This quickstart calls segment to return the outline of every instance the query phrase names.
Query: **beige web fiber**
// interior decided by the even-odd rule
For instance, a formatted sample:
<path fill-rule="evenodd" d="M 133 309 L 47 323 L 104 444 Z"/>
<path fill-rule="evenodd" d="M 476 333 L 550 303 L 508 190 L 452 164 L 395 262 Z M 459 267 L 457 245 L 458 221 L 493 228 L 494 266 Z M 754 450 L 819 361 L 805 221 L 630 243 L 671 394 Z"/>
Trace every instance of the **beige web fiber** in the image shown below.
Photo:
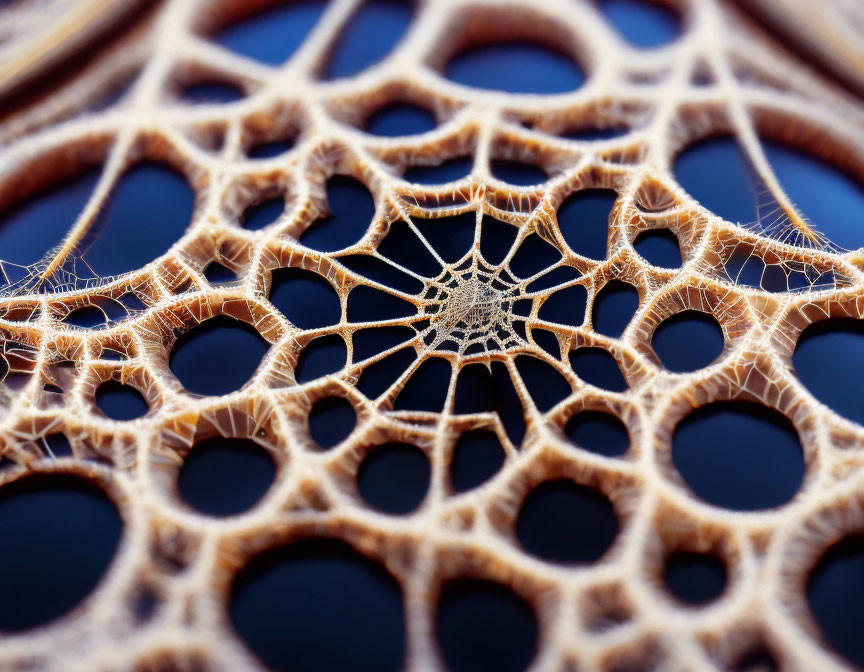
<path fill-rule="evenodd" d="M 119 510 L 125 527 L 119 550 L 101 582 L 79 608 L 42 628 L 0 637 L 0 670 L 264 670 L 231 627 L 227 608 L 231 579 L 254 552 L 310 534 L 340 538 L 388 569 L 401 585 L 406 615 L 406 670 L 444 669 L 435 639 L 433 607 L 443 580 L 466 574 L 507 585 L 534 606 L 540 628 L 539 648 L 530 670 L 725 670 L 753 646 L 768 646 L 784 669 L 807 672 L 849 669 L 822 640 L 804 593 L 808 573 L 826 545 L 864 525 L 864 429 L 820 404 L 795 377 L 790 358 L 803 328 L 827 317 L 864 317 L 864 253 L 835 248 L 794 209 L 761 150 L 760 137 L 786 142 L 864 175 L 864 112 L 853 91 L 864 86 L 864 20 L 855 1 L 734 3 L 717 0 L 676 0 L 685 25 L 680 39 L 660 49 L 630 47 L 592 4 L 578 0 L 420 0 L 408 33 L 384 60 L 348 80 L 320 81 L 316 73 L 360 0 L 333 0 L 297 52 L 282 66 L 270 67 L 223 49 L 206 36 L 267 4 L 262 0 L 169 0 L 159 3 L 29 0 L 0 7 L 0 93 L 7 105 L 0 123 L 0 210 L 92 165 L 102 166 L 97 188 L 60 247 L 32 268 L 1 264 L 12 287 L 0 295 L 0 327 L 9 374 L 0 388 L 0 450 L 17 465 L 0 472 L 0 483 L 32 471 L 77 473 L 102 485 Z M 731 399 L 756 400 L 790 418 L 801 439 L 807 473 L 798 494 L 783 507 L 754 512 L 725 511 L 695 497 L 670 461 L 676 422 L 700 404 Z M 374 194 L 376 215 L 352 250 L 394 264 L 375 250 L 394 222 L 405 222 L 435 257 L 439 256 L 412 221 L 475 212 L 477 224 L 472 251 L 432 280 L 406 268 L 426 289 L 414 296 L 373 280 L 298 242 L 301 233 L 328 210 L 325 181 L 333 175 L 353 176 Z M 137 271 L 108 279 L 93 278 L 76 251 L 123 171 L 144 159 L 168 164 L 186 177 L 196 196 L 193 221 L 169 252 Z M 600 562 L 573 568 L 545 562 L 519 548 L 513 524 L 524 497 L 539 482 L 562 477 L 597 488 L 611 500 L 622 530 Z M 245 515 L 210 519 L 184 506 L 174 486 L 183 458 L 195 443 L 215 435 L 250 437 L 273 453 L 279 475 L 265 498 Z M 509 39 L 531 39 L 569 53 L 587 72 L 586 84 L 570 94 L 522 95 L 466 88 L 440 74 L 449 58 L 473 43 Z M 773 203 L 751 227 L 724 221 L 698 204 L 674 181 L 673 158 L 688 144 L 717 133 L 735 134 Z M 252 379 L 236 393 L 215 397 L 190 395 L 171 372 L 167 358 L 179 335 L 217 314 L 251 324 L 271 346 Z M 349 294 L 358 284 L 376 287 L 415 305 L 417 314 L 385 323 L 416 326 L 413 363 L 380 398 L 367 399 L 355 386 L 364 369 L 391 352 L 356 362 L 346 308 Z M 372 446 L 402 440 L 422 449 L 433 465 L 430 489 L 420 509 L 404 517 L 374 512 L 359 497 L 354 475 Z M 507 268 L 522 239 L 535 234 L 556 248 L 589 295 L 585 323 L 577 327 L 545 322 L 537 314 L 545 299 L 563 286 L 532 291 Z M 658 323 L 686 308 L 711 313 L 722 326 L 725 348 L 717 362 L 690 375 L 667 372 L 650 347 Z M 524 408 L 527 431 L 521 445 L 513 445 L 496 413 L 454 414 L 453 403 L 459 370 L 475 362 L 503 362 Z M 341 319 L 335 326 L 303 331 L 268 302 L 272 271 L 286 266 L 325 277 L 340 297 Z M 678 548 L 722 554 L 730 575 L 722 598 L 702 609 L 683 608 L 662 589 L 662 558 Z M 555 211 L 571 193 L 588 187 L 616 190 L 605 261 L 572 253 L 559 230 Z M 455 439 L 467 428 L 491 428 L 508 455 L 502 469 L 479 489 L 454 495 L 447 476 Z M 625 456 L 613 459 L 573 448 L 561 429 L 581 409 L 610 411 L 625 423 L 632 444 Z M 427 134 L 379 139 L 355 128 L 371 111 L 394 99 L 421 102 L 433 110 L 439 125 Z M 440 412 L 394 411 L 392 404 L 417 368 L 432 355 L 451 363 L 450 387 Z M 334 393 L 346 397 L 358 413 L 350 438 L 325 453 L 314 445 L 305 420 L 314 401 Z M 613 278 L 635 285 L 640 307 L 620 339 L 593 332 L 590 311 L 598 291 Z M 777 294 L 738 284 L 725 265 L 741 252 L 808 278 L 806 288 Z M 340 334 L 348 345 L 348 363 L 336 374 L 298 385 L 293 372 L 304 344 L 326 334 Z M 544 413 L 537 409 L 514 363 L 525 353 L 555 368 L 573 389 L 569 397 Z M 568 367 L 567 352 L 587 345 L 613 354 L 629 386 L 618 394 L 586 384 Z M 115 422 L 95 410 L 94 391 L 105 380 L 118 380 L 142 392 L 151 410 L 138 420 Z M 98 331 L 63 323 L 70 310 L 117 299 L 132 292 L 146 306 Z M 667 228 L 678 237 L 685 264 L 678 270 L 652 267 L 632 247 L 638 233 Z M 234 83 L 249 95 L 228 105 L 183 105 L 173 97 L 178 86 L 207 78 Z M 120 16 L 131 25 L 66 79 L 48 80 L 75 46 Z M 406 167 L 472 155 L 471 175 L 440 187 L 415 185 L 401 178 Z M 500 266 L 491 265 L 479 255 L 483 216 L 517 227 L 516 244 Z M 552 177 L 537 187 L 513 187 L 491 176 L 493 158 L 537 163 Z M 238 224 L 246 207 L 284 192 L 287 210 L 272 226 L 249 232 Z M 567 128 L 616 125 L 635 129 L 623 137 L 586 142 L 559 137 Z M 145 581 L 158 594 L 159 611 L 144 627 L 135 622 L 131 598 Z M 248 147 L 300 131 L 294 149 L 271 159 L 250 161 Z M 239 282 L 209 284 L 203 269 L 214 260 L 236 272 Z M 74 455 L 53 459 L 42 437 L 62 430 Z M 526 294 L 531 304 L 525 336 L 512 325 L 513 302 Z M 555 358 L 533 341 L 535 325 L 555 334 L 562 356 Z M 93 109 L 100 94 L 135 78 L 128 92 L 105 108 Z M 781 44 L 797 34 L 799 47 L 820 50 L 819 61 L 804 62 Z M 767 37 L 753 15 L 768 15 L 787 37 Z M 612 629 L 592 625 L 613 611 L 626 617 Z"/>

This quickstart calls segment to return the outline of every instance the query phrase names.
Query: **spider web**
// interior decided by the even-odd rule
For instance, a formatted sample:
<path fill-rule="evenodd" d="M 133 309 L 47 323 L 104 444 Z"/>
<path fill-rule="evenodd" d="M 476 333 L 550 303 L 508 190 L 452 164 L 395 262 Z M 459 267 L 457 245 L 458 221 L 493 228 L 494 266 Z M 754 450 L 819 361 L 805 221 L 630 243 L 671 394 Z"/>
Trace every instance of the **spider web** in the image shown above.
<path fill-rule="evenodd" d="M 827 144 L 859 159 L 864 123 L 858 99 L 772 42 L 732 3 L 710 0 L 681 2 L 687 29 L 674 46 L 645 53 L 627 46 L 590 3 L 573 0 L 429 0 L 419 3 L 411 29 L 386 60 L 350 79 L 321 83 L 315 74 L 360 2 L 334 0 L 293 58 L 273 68 L 229 52 L 207 38 L 243 12 L 241 3 L 166 0 L 46 95 L 18 103 L 0 124 L 0 192 L 23 194 L 99 162 L 104 168 L 94 193 L 61 245 L 32 267 L 0 262 L 4 283 L 0 303 L 8 377 L 0 389 L 3 454 L 19 465 L 0 474 L 4 483 L 31 471 L 68 470 L 101 483 L 122 509 L 127 538 L 102 583 L 81 609 L 45 629 L 3 639 L 0 668 L 35 660 L 40 669 L 143 669 L 160 664 L 231 670 L 261 668 L 223 619 L 231 578 L 254 551 L 310 533 L 341 537 L 388 567 L 404 589 L 409 670 L 442 668 L 433 633 L 431 595 L 456 572 L 482 576 L 508 585 L 532 602 L 545 629 L 532 669 L 615 669 L 646 662 L 667 670 L 725 670 L 752 645 L 769 645 L 787 670 L 842 670 L 845 665 L 821 645 L 802 590 L 807 572 L 824 548 L 862 520 L 861 427 L 840 418 L 807 393 L 788 364 L 798 335 L 811 322 L 838 316 L 864 317 L 861 252 L 837 249 L 796 211 L 766 163 L 757 138 L 774 127 L 790 128 L 813 153 Z M 696 405 L 726 399 L 752 399 L 786 414 L 800 434 L 808 471 L 800 493 L 784 507 L 741 516 L 707 505 L 687 490 L 671 463 L 671 437 L 677 422 Z M 86 248 L 112 190 L 128 168 L 145 159 L 164 163 L 185 176 L 197 196 L 192 224 L 169 252 L 136 272 L 101 278 L 87 264 Z M 358 504 L 352 477 L 377 436 L 420 446 L 440 474 L 450 462 L 455 436 L 468 427 L 495 431 L 507 453 L 506 465 L 484 487 L 463 496 L 436 485 L 414 515 L 384 519 Z M 532 487 L 554 475 L 590 484 L 613 502 L 622 530 L 611 551 L 597 564 L 572 571 L 527 556 L 511 539 L 517 507 Z M 227 525 L 206 525 L 179 505 L 172 483 L 191 445 L 214 435 L 249 437 L 271 450 L 284 473 L 260 507 Z M 467 44 L 504 38 L 533 39 L 564 50 L 590 66 L 587 84 L 573 93 L 538 97 L 474 91 L 443 79 L 438 68 Z M 225 397 L 190 396 L 165 366 L 177 336 L 219 314 L 252 324 L 271 348 L 249 384 Z M 676 183 L 670 165 L 683 146 L 717 133 L 733 133 L 749 160 L 759 221 L 740 227 L 705 210 Z M 662 369 L 650 347 L 658 323 L 686 308 L 713 313 L 723 328 L 727 350 L 710 368 L 682 376 Z M 334 175 L 353 175 L 373 193 L 377 210 L 362 238 L 337 254 L 309 249 L 298 238 L 327 211 L 325 180 Z M 664 555 L 676 547 L 721 552 L 729 566 L 730 584 L 718 605 L 698 612 L 682 608 L 656 591 Z M 324 277 L 340 300 L 339 322 L 313 331 L 294 325 L 269 302 L 272 272 L 289 266 Z M 513 441 L 497 412 L 454 413 L 459 371 L 477 362 L 505 366 L 524 412 L 526 437 Z M 572 192 L 595 187 L 617 191 L 604 261 L 585 258 L 570 250 L 557 223 L 557 208 Z M 574 449 L 561 432 L 569 417 L 583 409 L 611 409 L 626 425 L 632 443 L 626 459 L 609 459 Z M 440 125 L 428 134 L 395 140 L 361 134 L 351 124 L 382 102 L 419 100 L 435 110 Z M 340 446 L 322 456 L 310 437 L 305 417 L 316 400 L 335 394 L 346 397 L 364 420 Z M 77 3 L 15 3 L 2 10 L 20 29 L 0 32 L 0 53 L 41 73 L 29 48 L 43 40 L 43 6 Z M 619 339 L 595 332 L 590 309 L 601 289 L 614 279 L 638 287 L 641 307 Z M 432 356 L 447 360 L 452 371 L 441 411 L 394 411 L 394 404 L 414 373 Z M 294 368 L 306 342 L 336 333 L 349 345 L 346 367 L 331 375 L 298 385 Z M 611 352 L 629 385 L 623 394 L 602 390 L 581 380 L 567 364 L 566 353 L 585 346 Z M 140 389 L 151 411 L 133 422 L 115 422 L 94 411 L 94 391 L 108 379 Z M 466 211 L 477 214 L 472 247 L 454 264 L 445 260 L 416 222 L 446 223 Z M 548 410 L 539 410 L 515 363 L 521 355 L 540 360 L 567 381 L 572 393 Z M 378 252 L 378 246 L 401 221 L 442 269 L 434 278 Z M 353 290 L 369 286 L 413 306 L 409 317 L 357 322 L 347 318 Z M 639 232 L 667 228 L 679 238 L 685 262 L 680 270 L 651 267 L 632 247 Z M 182 83 L 217 78 L 249 93 L 231 105 L 183 106 L 171 93 Z M 406 168 L 472 155 L 471 175 L 442 186 L 421 186 L 401 179 Z M 369 399 L 356 386 L 370 366 L 406 347 L 417 357 L 380 395 Z M 423 284 L 414 295 L 352 270 L 339 261 L 347 253 L 366 254 Z M 402 325 L 414 328 L 414 338 L 363 360 L 354 357 L 357 330 Z M 588 299 L 584 319 L 564 325 L 539 318 L 543 305 L 556 292 L 582 286 Z M 516 188 L 496 180 L 489 169 L 494 158 L 537 163 L 552 177 L 537 187 Z M 516 241 L 498 266 L 482 258 L 480 239 L 484 216 L 516 228 Z M 529 235 L 553 247 L 560 260 L 524 279 L 509 266 Z M 145 575 L 157 577 L 162 608 L 145 629 L 138 626 L 127 598 Z M 258 233 L 240 227 L 246 209 L 275 194 L 285 194 L 286 214 Z M 632 126 L 623 137 L 587 143 L 560 137 L 569 128 Z M 248 148 L 292 135 L 303 129 L 292 151 L 271 159 L 251 161 Z M 101 329 L 80 329 L 64 321 L 72 310 L 95 305 L 106 317 Z M 73 456 L 55 460 L 43 438 L 61 430 L 70 440 Z M 236 272 L 240 281 L 217 285 L 203 275 L 213 260 Z M 534 291 L 530 284 L 565 266 L 579 277 Z M 191 570 L 167 577 L 159 558 L 182 552 Z M 554 333 L 561 352 L 555 357 L 534 342 L 534 327 Z M 606 632 L 591 627 L 612 612 L 627 614 L 624 625 Z M 745 284 L 741 270 L 751 258 L 763 267 L 758 283 Z M 120 99 L 95 110 L 105 91 L 132 82 Z M 809 12 L 800 8 L 788 21 L 799 25 Z M 713 84 L 694 86 L 697 74 Z"/>

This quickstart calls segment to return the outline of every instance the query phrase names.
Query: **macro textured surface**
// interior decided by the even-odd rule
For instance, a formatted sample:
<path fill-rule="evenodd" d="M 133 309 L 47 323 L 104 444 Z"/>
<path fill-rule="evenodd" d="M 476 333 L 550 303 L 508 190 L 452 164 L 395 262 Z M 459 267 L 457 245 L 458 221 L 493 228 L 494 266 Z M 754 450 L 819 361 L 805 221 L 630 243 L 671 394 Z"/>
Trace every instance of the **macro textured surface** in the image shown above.
<path fill-rule="evenodd" d="M 5 377 L 0 387 L 1 492 L 44 473 L 81 477 L 108 495 L 122 520 L 123 534 L 98 586 L 82 601 L 37 628 L 6 631 L 0 639 L 1 670 L 291 670 L 292 654 L 272 654 L 280 635 L 248 620 L 257 608 L 290 620 L 251 575 L 274 581 L 290 570 L 388 597 L 377 612 L 339 610 L 361 652 L 388 626 L 398 642 L 352 669 L 485 669 L 462 657 L 469 646 L 489 652 L 488 670 L 730 670 L 756 655 L 787 671 L 842 670 L 857 662 L 807 600 L 811 572 L 832 544 L 864 530 L 864 429 L 855 357 L 828 357 L 839 402 L 805 365 L 806 330 L 837 328 L 856 343 L 864 310 L 864 209 L 827 210 L 783 189 L 808 178 L 811 162 L 832 164 L 852 181 L 817 192 L 838 200 L 864 172 L 864 18 L 853 0 L 818 3 L 684 0 L 670 5 L 679 33 L 660 45 L 636 40 L 597 4 L 575 0 L 423 0 L 415 4 L 355 0 L 274 4 L 258 0 L 167 0 L 157 3 L 25 0 L 0 4 L 0 229 L 11 232 L 0 251 L 0 326 Z M 287 12 L 288 32 L 276 53 L 242 32 L 267 11 Z M 550 85 L 499 60 L 510 43 L 524 64 L 544 49 L 558 78 Z M 327 626 L 305 581 L 291 575 L 303 627 Z M 298 669 L 339 669 L 314 660 L 314 637 L 290 637 Z M 426 111 L 401 117 L 398 131 L 375 133 L 389 104 Z M 512 636 L 482 630 L 509 609 Z M 194 465 L 210 464 L 213 489 L 194 482 Z M 519 654 L 497 660 L 496 645 L 526 640 Z M 732 205 L 741 183 L 747 205 L 737 222 Z M 686 183 L 700 168 L 709 171 L 706 190 Z M 709 343 L 709 354 L 675 347 L 675 328 L 691 349 Z M 464 601 L 471 590 L 484 606 L 472 616 Z M 471 467 L 462 461 L 471 450 L 486 461 Z M 258 460 L 247 474 L 240 465 L 247 452 Z M 704 575 L 699 591 L 687 593 L 688 580 Z M 127 273 L 124 260 L 153 259 Z M 362 39 L 380 23 L 383 38 Z M 589 431 L 605 437 L 593 450 Z"/>

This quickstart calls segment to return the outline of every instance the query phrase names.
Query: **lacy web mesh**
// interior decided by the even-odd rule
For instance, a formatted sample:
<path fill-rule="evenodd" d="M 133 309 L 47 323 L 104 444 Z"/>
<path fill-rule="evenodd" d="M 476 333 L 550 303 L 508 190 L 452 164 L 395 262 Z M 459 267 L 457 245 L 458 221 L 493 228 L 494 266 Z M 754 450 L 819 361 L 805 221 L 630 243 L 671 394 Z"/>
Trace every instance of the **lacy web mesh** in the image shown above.
<path fill-rule="evenodd" d="M 0 639 L 0 668 L 75 670 L 166 669 L 260 670 L 262 664 L 233 630 L 226 611 L 233 577 L 259 550 L 311 535 L 341 539 L 389 570 L 401 586 L 406 618 L 405 668 L 415 670 L 444 668 L 434 629 L 435 602 L 444 582 L 461 575 L 489 579 L 511 589 L 533 606 L 541 631 L 531 670 L 726 670 L 752 647 L 768 647 L 786 670 L 836 670 L 846 664 L 825 645 L 805 599 L 806 576 L 826 546 L 864 523 L 861 427 L 818 403 L 793 374 L 791 356 L 805 326 L 830 317 L 864 317 L 864 257 L 833 245 L 798 213 L 771 170 L 759 137 L 790 143 L 861 172 L 864 116 L 853 92 L 860 69 L 843 70 L 862 25 L 856 3 L 831 3 L 831 11 L 750 3 L 753 14 L 719 0 L 681 0 L 684 34 L 670 47 L 645 51 L 628 46 L 591 4 L 566 0 L 426 0 L 418 4 L 409 30 L 386 59 L 351 78 L 324 82 L 316 75 L 359 1 L 334 0 L 287 63 L 272 67 L 218 47 L 207 36 L 266 5 L 262 2 L 172 0 L 143 7 L 112 3 L 129 27 L 87 42 L 110 18 L 100 2 L 29 1 L 4 5 L 0 49 L 6 63 L 0 131 L 0 205 L 7 208 L 50 184 L 98 166 L 96 187 L 60 245 L 33 266 L 2 262 L 5 283 L 0 302 L 6 380 L 0 388 L 3 454 L 16 464 L 0 472 L 4 484 L 32 471 L 76 473 L 99 484 L 112 498 L 125 524 L 122 542 L 100 585 L 76 610 L 46 626 Z M 749 512 L 728 511 L 697 498 L 675 469 L 670 455 L 675 427 L 694 407 L 725 400 L 755 401 L 786 416 L 799 435 L 807 471 L 797 495 L 782 507 Z M 196 196 L 189 228 L 167 253 L 129 274 L 102 278 L 88 266 L 86 250 L 108 198 L 128 168 L 145 161 L 161 162 L 185 177 Z M 539 483 L 563 477 L 595 489 L 612 502 L 621 530 L 601 560 L 574 568 L 544 561 L 521 549 L 513 530 L 523 500 Z M 176 476 L 192 445 L 217 435 L 252 439 L 272 453 L 279 475 L 262 502 L 241 516 L 210 520 L 187 507 L 176 492 Z M 587 70 L 586 84 L 570 94 L 528 95 L 469 89 L 440 74 L 448 59 L 472 43 L 534 39 L 572 56 Z M 169 355 L 179 337 L 217 315 L 252 325 L 270 347 L 251 380 L 223 397 L 191 394 L 170 370 Z M 734 135 L 749 158 L 759 205 L 757 223 L 744 226 L 723 220 L 697 203 L 674 179 L 672 160 L 686 145 L 717 133 Z M 431 462 L 431 484 L 420 508 L 405 517 L 375 512 L 357 494 L 357 467 L 374 446 L 400 441 L 419 447 Z M 717 361 L 692 373 L 672 373 L 663 367 L 651 347 L 653 331 L 666 318 L 687 309 L 710 313 L 721 324 L 725 345 Z M 375 216 L 346 248 L 324 253 L 302 244 L 302 233 L 329 212 L 325 184 L 335 175 L 354 177 L 374 196 Z M 675 549 L 719 554 L 729 569 L 723 598 L 705 609 L 686 609 L 661 589 L 663 560 Z M 614 190 L 605 260 L 591 259 L 571 251 L 557 222 L 558 207 L 573 193 L 585 189 Z M 313 273 L 339 300 L 338 316 L 323 326 L 301 329 L 270 303 L 275 270 L 287 268 Z M 484 486 L 455 494 L 447 476 L 456 440 L 468 428 L 494 431 L 507 455 L 503 466 Z M 459 373 L 472 364 L 507 376 L 524 422 L 523 437 L 503 411 L 455 412 Z M 623 457 L 607 457 L 574 447 L 561 428 L 582 410 L 610 412 L 625 424 L 631 446 Z M 845 34 L 824 48 L 820 64 L 806 65 L 755 27 L 754 14 L 778 14 L 788 32 L 839 22 Z M 379 139 L 355 128 L 374 110 L 393 100 L 423 103 L 439 120 L 436 129 L 418 136 Z M 344 396 L 358 415 L 351 435 L 328 452 L 315 446 L 306 419 L 316 400 Z M 614 279 L 637 288 L 639 308 L 619 338 L 592 328 L 594 299 Z M 294 370 L 308 342 L 337 334 L 347 346 L 347 361 L 337 372 L 298 384 Z M 585 347 L 610 352 L 627 384 L 622 392 L 600 389 L 575 375 L 569 355 Z M 95 408 L 95 390 L 109 379 L 138 389 L 150 410 L 135 421 L 113 421 Z M 415 374 L 430 360 L 446 362 L 450 377 L 439 407 L 416 409 L 398 399 Z M 676 234 L 685 263 L 675 270 L 652 266 L 633 250 L 637 235 L 662 228 Z M 178 87 L 204 80 L 231 83 L 248 95 L 231 104 L 184 105 L 175 98 Z M 403 180 L 406 169 L 471 156 L 470 174 L 438 187 Z M 551 404 L 538 404 L 524 378 L 526 361 L 567 382 L 568 394 Z M 495 159 L 539 165 L 550 177 L 539 186 L 517 187 L 492 177 Z M 351 305 L 364 286 L 399 300 L 403 313 L 371 321 Z M 406 339 L 378 353 L 357 355 L 357 331 L 408 326 Z M 748 257 L 781 271 L 787 292 L 748 286 L 738 276 Z M 397 352 L 409 352 L 404 369 L 374 393 L 363 393 L 366 370 Z M 276 196 L 286 209 L 272 224 L 254 232 L 240 226 L 248 208 Z M 522 278 L 511 266 L 523 245 L 548 247 L 550 263 Z M 571 325 L 544 318 L 544 303 L 578 286 Z M 560 137 L 569 128 L 631 126 L 626 136 L 588 142 Z M 485 231 L 511 231 L 513 243 L 496 265 L 480 252 Z M 145 582 L 161 606 L 144 628 L 129 600 Z M 378 250 L 398 228 L 400 244 L 434 259 L 432 275 L 403 255 Z M 458 259 L 441 252 L 455 220 L 474 228 Z M 103 329 L 80 329 L 63 318 L 86 305 L 105 313 Z M 250 147 L 296 136 L 294 148 L 276 157 L 250 160 Z M 69 39 L 93 51 L 62 78 L 48 76 L 68 60 Z M 214 260 L 238 275 L 235 282 L 210 283 L 203 270 Z M 63 432 L 73 454 L 54 459 L 44 437 Z M 386 271 L 366 274 L 340 260 L 361 254 Z M 393 270 L 414 281 L 414 292 L 387 284 Z M 554 347 L 538 345 L 537 328 L 554 335 Z M 113 87 L 126 87 L 120 99 L 99 103 Z M 598 626 L 618 613 L 616 627 Z"/>

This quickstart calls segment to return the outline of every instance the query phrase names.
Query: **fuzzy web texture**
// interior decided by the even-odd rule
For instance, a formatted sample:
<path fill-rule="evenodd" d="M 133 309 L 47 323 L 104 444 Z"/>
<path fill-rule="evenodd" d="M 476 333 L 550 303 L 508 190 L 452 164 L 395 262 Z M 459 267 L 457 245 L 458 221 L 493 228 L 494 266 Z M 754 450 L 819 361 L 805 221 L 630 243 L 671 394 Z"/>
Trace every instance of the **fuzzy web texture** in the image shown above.
<path fill-rule="evenodd" d="M 468 573 L 510 586 L 533 604 L 542 628 L 533 670 L 615 670 L 646 662 L 665 670 L 726 670 L 748 647 L 766 643 L 788 670 L 840 670 L 845 664 L 822 644 L 804 597 L 805 576 L 824 547 L 864 522 L 863 429 L 817 402 L 794 376 L 789 359 L 806 325 L 830 316 L 864 317 L 864 256 L 832 246 L 803 220 L 783 193 L 760 147 L 758 132 L 830 150 L 853 168 L 864 162 L 864 116 L 853 96 L 772 44 L 737 9 L 717 0 L 682 1 L 686 30 L 671 47 L 645 52 L 629 47 L 592 5 L 572 0 L 427 0 L 418 5 L 410 30 L 386 60 L 350 79 L 321 83 L 314 73 L 359 2 L 334 0 L 285 66 L 269 67 L 219 48 L 206 35 L 235 19 L 244 3 L 169 0 L 138 17 L 138 25 L 48 96 L 18 106 L 0 124 L 0 190 L 4 203 L 93 163 L 103 166 L 97 188 L 63 244 L 32 268 L 2 262 L 8 286 L 0 300 L 7 374 L 0 415 L 3 454 L 19 465 L 2 471 L 3 483 L 31 470 L 76 472 L 103 485 L 121 511 L 126 532 L 104 580 L 79 609 L 49 626 L 0 641 L 0 670 L 26 661 L 52 670 L 180 669 L 259 670 L 259 664 L 230 626 L 226 608 L 231 578 L 255 551 L 310 534 L 339 537 L 386 566 L 402 586 L 407 624 L 406 669 L 425 670 L 444 666 L 434 638 L 432 602 L 443 580 Z M 697 405 L 727 399 L 756 400 L 787 415 L 800 435 L 808 472 L 798 495 L 780 509 L 737 514 L 705 504 L 689 491 L 670 461 L 672 433 L 678 421 Z M 192 223 L 168 253 L 132 274 L 100 280 L 76 252 L 123 170 L 144 159 L 167 163 L 185 176 L 197 195 Z M 602 561 L 574 569 L 544 562 L 520 550 L 512 528 L 521 503 L 536 483 L 563 476 L 596 488 L 613 502 L 622 530 Z M 435 278 L 402 266 L 424 289 L 412 295 L 351 270 L 333 253 L 314 252 L 299 242 L 300 234 L 327 211 L 325 183 L 332 174 L 355 176 L 375 195 L 376 216 L 349 251 L 395 264 L 376 250 L 395 222 L 402 222 L 442 268 Z M 260 505 L 241 517 L 213 522 L 183 506 L 173 485 L 184 456 L 196 442 L 214 435 L 250 437 L 274 453 L 279 478 Z M 438 71 L 448 57 L 477 40 L 531 38 L 574 55 L 589 77 L 575 93 L 541 97 L 474 91 L 446 80 Z M 217 314 L 251 323 L 272 346 L 250 383 L 221 398 L 190 395 L 170 372 L 167 355 L 179 335 Z M 672 176 L 672 159 L 684 146 L 716 132 L 732 132 L 747 151 L 762 188 L 759 224 L 745 227 L 722 220 L 689 197 Z M 366 398 L 355 386 L 366 369 L 391 351 L 356 360 L 351 335 L 374 324 L 349 321 L 350 293 L 363 284 L 397 296 L 417 309 L 376 326 L 410 325 L 415 335 L 399 346 L 416 354 L 402 375 L 377 398 Z M 431 488 L 419 510 L 403 517 L 374 513 L 358 497 L 355 475 L 365 453 L 388 440 L 420 446 L 432 464 Z M 688 308 L 711 312 L 722 325 L 726 346 L 719 361 L 690 375 L 668 373 L 651 351 L 651 335 L 662 319 Z M 670 548 L 721 552 L 730 570 L 724 598 L 704 610 L 684 610 L 660 589 L 662 558 Z M 339 323 L 310 331 L 297 328 L 268 301 L 272 272 L 283 267 L 306 269 L 326 279 L 341 299 Z M 515 446 L 496 412 L 453 413 L 458 371 L 468 364 L 505 366 L 524 410 L 526 432 Z M 556 209 L 573 192 L 587 187 L 616 190 L 605 261 L 572 253 L 558 228 Z M 446 477 L 456 437 L 466 428 L 491 428 L 506 450 L 505 466 L 481 488 L 456 496 Z M 580 409 L 609 410 L 622 419 L 632 439 L 628 454 L 614 460 L 573 448 L 561 431 L 568 418 Z M 420 137 L 378 139 L 354 128 L 371 111 L 392 98 L 422 102 L 434 110 L 440 125 Z M 305 419 L 317 398 L 343 394 L 357 410 L 359 422 L 349 438 L 327 453 L 314 447 Z M 639 309 L 619 339 L 592 330 L 591 302 L 611 278 L 639 288 Z M 413 373 L 433 356 L 449 362 L 453 374 L 440 412 L 392 409 Z M 293 372 L 302 349 L 313 337 L 341 335 L 349 348 L 344 370 L 298 385 Z M 446 262 L 415 222 L 475 212 L 474 243 L 461 259 Z M 568 366 L 568 352 L 585 345 L 613 354 L 629 386 L 619 394 L 582 382 Z M 150 404 L 148 415 L 130 422 L 111 421 L 94 410 L 94 390 L 110 378 L 136 387 Z M 573 392 L 549 410 L 538 410 L 515 364 L 518 356 L 541 360 L 566 380 Z M 685 264 L 674 270 L 650 266 L 632 248 L 638 232 L 667 227 L 679 238 Z M 212 77 L 235 83 L 250 95 L 230 105 L 186 106 L 171 98 L 178 85 Z M 474 158 L 471 175 L 442 187 L 423 187 L 401 179 L 404 168 L 468 154 Z M 740 285 L 726 267 L 737 253 L 781 268 L 794 288 L 780 293 Z M 581 327 L 551 323 L 539 317 L 544 300 L 571 284 L 585 287 L 588 307 Z M 528 236 L 538 236 L 558 252 L 559 260 L 530 279 L 511 273 L 509 263 Z M 553 177 L 538 187 L 514 188 L 491 177 L 491 159 L 517 159 L 539 164 Z M 517 230 L 512 249 L 497 267 L 480 255 L 481 230 L 490 217 Z M 238 224 L 246 207 L 284 192 L 287 210 L 271 227 L 249 232 Z M 617 124 L 634 127 L 625 137 L 590 143 L 556 137 L 568 127 Z M 87 331 L 62 322 L 67 313 L 86 304 L 116 310 L 107 328 Z M 130 598 L 145 579 L 161 605 L 145 628 L 136 623 Z M 247 160 L 249 146 L 301 131 L 292 151 L 268 160 Z M 42 438 L 62 430 L 70 439 L 74 456 L 53 460 Z M 202 271 L 214 259 L 238 273 L 238 282 L 211 285 Z M 536 290 L 530 283 L 562 265 L 576 270 L 578 278 Z M 90 102 L 137 74 L 130 89 L 110 106 L 94 110 Z M 556 335 L 559 357 L 534 343 L 534 326 Z M 21 25 L 36 32 L 21 4 L 10 5 Z M 530 307 L 516 327 L 515 303 L 526 298 Z M 610 614 L 624 615 L 617 628 L 599 628 Z M 144 307 L 128 310 L 120 299 L 132 293 Z M 13 51 L 26 41 L 5 35 L 3 47 Z M 710 77 L 709 86 L 693 85 L 696 74 Z M 855 16 L 854 2 L 838 9 Z"/>

